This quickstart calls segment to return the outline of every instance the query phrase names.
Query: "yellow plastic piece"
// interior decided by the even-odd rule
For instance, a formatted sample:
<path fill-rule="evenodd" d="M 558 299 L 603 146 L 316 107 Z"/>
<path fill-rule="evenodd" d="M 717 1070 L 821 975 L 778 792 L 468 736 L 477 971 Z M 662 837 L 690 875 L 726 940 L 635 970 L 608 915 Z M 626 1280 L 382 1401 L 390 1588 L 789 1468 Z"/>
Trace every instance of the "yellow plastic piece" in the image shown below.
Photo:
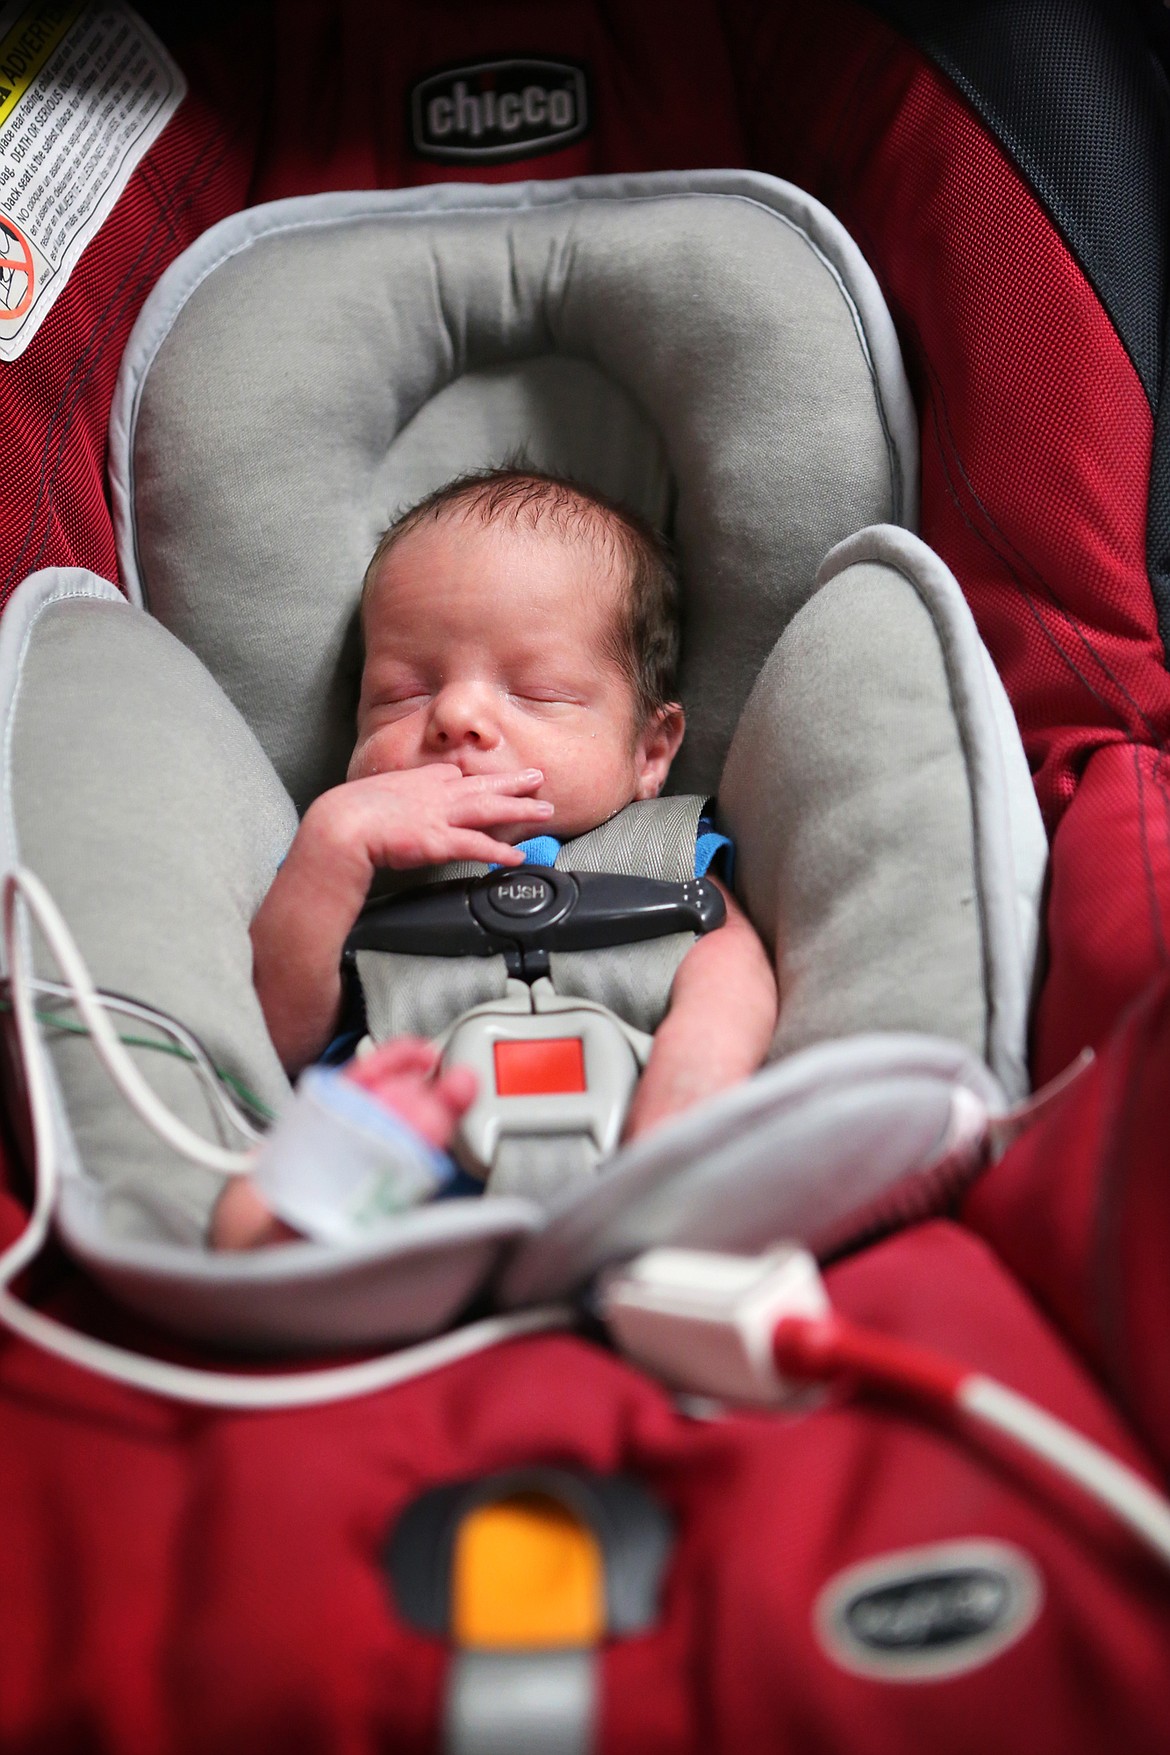
<path fill-rule="evenodd" d="M 531 1492 L 480 1507 L 467 1516 L 458 1530 L 452 1564 L 452 1635 L 463 1648 L 522 1650 L 590 1646 L 599 1642 L 605 1631 L 604 1568 L 600 1548 L 592 1532 L 561 1504 L 546 1495 Z"/>

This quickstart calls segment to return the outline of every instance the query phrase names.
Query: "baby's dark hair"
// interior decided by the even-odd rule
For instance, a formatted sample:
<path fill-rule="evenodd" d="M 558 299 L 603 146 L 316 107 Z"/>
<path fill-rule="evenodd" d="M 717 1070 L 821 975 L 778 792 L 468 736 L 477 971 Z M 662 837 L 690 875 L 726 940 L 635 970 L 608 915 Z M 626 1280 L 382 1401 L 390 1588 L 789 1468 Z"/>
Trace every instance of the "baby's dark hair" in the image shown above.
<path fill-rule="evenodd" d="M 424 523 L 454 512 L 478 517 L 485 525 L 502 518 L 533 530 L 547 521 L 565 541 L 584 541 L 604 548 L 615 568 L 624 571 L 628 588 L 608 636 L 609 653 L 631 684 L 641 725 L 675 700 L 679 654 L 679 585 L 673 552 L 665 537 L 629 508 L 570 479 L 516 463 L 461 475 L 423 498 L 399 516 L 383 534 L 366 569 L 362 587 L 362 620 L 369 591 L 386 557 L 397 541 Z"/>

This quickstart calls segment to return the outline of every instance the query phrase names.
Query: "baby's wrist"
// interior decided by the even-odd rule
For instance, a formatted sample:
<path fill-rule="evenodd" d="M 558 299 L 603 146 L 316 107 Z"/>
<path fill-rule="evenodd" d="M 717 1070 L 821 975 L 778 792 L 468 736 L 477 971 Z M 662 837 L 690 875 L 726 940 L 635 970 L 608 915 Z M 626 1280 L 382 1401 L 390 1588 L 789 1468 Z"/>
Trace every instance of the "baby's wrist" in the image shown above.
<path fill-rule="evenodd" d="M 339 884 L 360 892 L 363 901 L 373 876 L 374 863 L 363 838 L 354 835 L 351 815 L 341 807 L 337 795 L 344 789 L 338 788 L 315 799 L 305 814 L 285 861 L 286 866 L 295 864 L 299 872 L 316 884 L 331 891 Z"/>
<path fill-rule="evenodd" d="M 331 836 L 328 826 L 312 820 L 312 806 L 300 827 L 269 892 L 290 924 L 311 921 L 314 938 L 318 944 L 336 939 L 337 953 L 365 902 L 374 876 L 374 866 L 365 850 L 343 845 Z"/>

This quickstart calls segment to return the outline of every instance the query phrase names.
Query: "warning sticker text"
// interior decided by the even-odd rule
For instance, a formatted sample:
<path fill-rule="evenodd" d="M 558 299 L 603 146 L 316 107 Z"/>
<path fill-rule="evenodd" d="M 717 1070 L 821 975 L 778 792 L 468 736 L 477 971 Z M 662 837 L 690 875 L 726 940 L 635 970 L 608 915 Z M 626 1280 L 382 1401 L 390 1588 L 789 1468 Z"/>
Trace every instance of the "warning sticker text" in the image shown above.
<path fill-rule="evenodd" d="M 94 5 L 48 0 L 0 21 L 0 359 L 14 359 L 24 351 L 66 284 L 84 248 L 110 213 L 134 169 L 180 104 L 186 89 L 182 74 L 142 20 L 125 4 Z"/>

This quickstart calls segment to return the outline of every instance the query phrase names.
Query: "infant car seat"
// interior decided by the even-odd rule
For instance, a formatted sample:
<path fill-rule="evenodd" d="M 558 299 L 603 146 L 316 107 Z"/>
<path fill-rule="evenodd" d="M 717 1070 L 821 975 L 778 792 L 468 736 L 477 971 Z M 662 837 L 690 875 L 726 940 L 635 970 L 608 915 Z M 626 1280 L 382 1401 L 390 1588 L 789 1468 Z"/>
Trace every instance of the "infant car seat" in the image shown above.
<path fill-rule="evenodd" d="M 987 1114 L 1026 1091 L 1025 1036 L 1045 843 L 1008 702 L 948 570 L 913 535 L 915 425 L 893 331 L 873 278 L 837 222 L 794 188 L 748 173 L 708 173 L 286 201 L 224 221 L 177 261 L 148 300 L 127 350 L 111 419 L 111 472 L 122 569 L 136 612 L 91 576 L 52 572 L 28 580 L 5 618 L 13 723 L 9 863 L 28 862 L 56 893 L 101 983 L 175 1014 L 274 1110 L 287 1094 L 250 983 L 249 922 L 305 804 L 344 776 L 356 692 L 355 607 L 364 558 L 395 511 L 461 470 L 522 451 L 672 526 L 686 592 L 682 689 L 691 725 L 671 786 L 719 796 L 747 907 L 775 953 L 783 1002 L 770 1071 L 616 1156 L 600 1183 L 541 1210 L 528 1201 L 455 1202 L 415 1212 L 328 1263 L 312 1243 L 229 1263 L 198 1248 L 221 1178 L 171 1159 L 123 1106 L 75 1038 L 56 1044 L 65 1179 L 58 1224 L 70 1248 L 126 1299 L 167 1322 L 228 1343 L 391 1340 L 442 1326 L 511 1254 L 503 1293 L 513 1303 L 563 1294 L 645 1240 L 753 1246 L 794 1234 L 828 1250 L 876 1225 L 881 1195 L 949 1160 L 968 1109 Z M 144 1070 L 194 1123 L 207 1101 L 191 1069 L 139 1050 Z M 324 334 L 308 318 L 327 261 L 339 287 Z M 112 769 L 107 751 L 137 738 L 136 773 Z M 88 759 L 63 763 L 56 751 L 84 725 Z M 127 877 L 117 904 L 100 876 L 104 860 Z"/>
<path fill-rule="evenodd" d="M 1164 666 L 1166 422 L 1158 416 L 1165 305 L 1165 113 L 1131 7 L 1090 0 L 931 8 L 916 1 L 612 5 L 371 8 L 306 0 L 294 7 L 149 8 L 168 49 L 122 4 L 0 19 L 0 207 L 20 232 L 24 189 L 48 193 L 33 221 L 52 255 L 0 238 L 3 601 L 37 567 L 82 567 L 119 577 L 102 469 L 113 378 L 137 310 L 169 261 L 211 224 L 249 203 L 322 190 L 753 163 L 816 191 L 858 238 L 895 312 L 923 425 L 922 534 L 958 577 L 1009 688 L 1056 846 L 1033 1070 L 1046 1079 L 1090 1040 L 1099 1059 L 979 1181 L 955 1223 L 922 1223 L 827 1264 L 825 1279 L 839 1311 L 1007 1380 L 1141 1468 L 1170 1455 L 1170 1406 L 1157 1336 L 1165 1326 L 1164 1095 L 1170 1016 L 1165 965 Z M 262 1416 L 202 1412 L 118 1386 L 3 1336 L 0 1742 L 37 1749 L 594 1749 L 619 1754 L 942 1747 L 1162 1751 L 1167 1650 L 1164 1583 L 1123 1538 L 1036 1476 L 964 1442 L 956 1425 L 847 1395 L 784 1419 L 679 1407 L 650 1379 L 585 1340 L 553 1336 L 510 1345 L 362 1401 Z M 63 691 L 24 715 L 23 855 L 68 843 L 70 871 L 50 876 L 103 980 L 239 1016 L 249 1000 L 241 952 L 206 931 L 224 869 L 236 918 L 268 881 L 246 850 L 279 844 L 293 821 L 283 794 L 215 786 L 203 801 L 190 769 L 254 771 L 255 750 L 203 671 L 176 660 L 163 628 L 104 595 L 72 609 L 146 629 L 135 652 L 99 634 L 70 671 L 68 603 L 34 617 L 27 592 L 21 690 L 6 749 L 46 673 Z M 79 1163 L 60 1209 L 102 1273 L 158 1310 L 169 1285 L 177 1324 L 198 1325 L 183 1296 L 205 1184 L 130 1129 L 81 1052 L 53 1044 L 55 1072 L 75 1119 Z M 160 1343 L 50 1251 L 22 1289 L 105 1342 Z M 572 91 L 567 131 L 469 136 L 487 91 L 520 92 Z M 172 990 L 131 948 L 171 933 L 199 943 L 208 970 L 201 995 Z M 8 169 L 17 136 L 38 112 L 74 155 Z M 143 812 L 191 821 L 189 839 L 143 831 L 128 853 L 122 781 Z M 35 805 L 53 750 L 77 781 L 55 825 Z M 428 139 L 426 99 L 463 87 L 460 137 Z M 329 325 L 339 278 L 326 263 L 296 345 Z M 811 1049 L 849 1107 L 860 1084 L 832 1045 Z M 102 726 L 100 666 L 129 703 L 115 736 Z M 204 1127 L 208 1114 L 153 1069 L 159 1090 Z M 275 644 L 304 649 L 295 616 L 268 629 Z M 955 1083 L 929 1067 L 941 1125 Z M 75 573 L 42 583 L 47 594 L 95 590 Z M 123 895 L 126 931 L 91 925 Z M 758 1087 L 810 1061 L 798 1046 Z M 6 1193 L 0 1215 L 12 1235 L 24 1214 Z M 239 354 L 230 328 L 217 338 L 230 370 Z M 716 1174 L 708 1218 L 733 1185 Z"/>

